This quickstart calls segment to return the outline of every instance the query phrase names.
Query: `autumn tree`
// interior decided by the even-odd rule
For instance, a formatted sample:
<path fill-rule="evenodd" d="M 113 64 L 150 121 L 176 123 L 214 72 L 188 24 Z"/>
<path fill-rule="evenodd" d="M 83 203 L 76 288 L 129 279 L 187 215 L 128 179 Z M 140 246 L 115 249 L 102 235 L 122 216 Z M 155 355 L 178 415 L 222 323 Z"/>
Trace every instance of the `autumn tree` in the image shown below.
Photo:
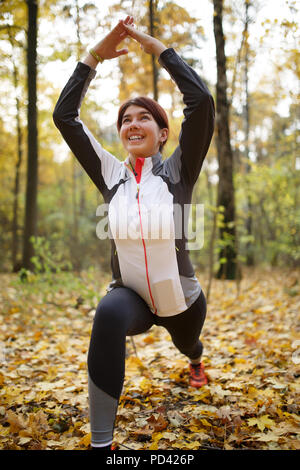
<path fill-rule="evenodd" d="M 217 74 L 216 97 L 217 147 L 219 167 L 219 174 L 218 197 L 217 205 L 223 208 L 224 219 L 220 227 L 220 267 L 217 276 L 221 278 L 230 279 L 235 279 L 237 274 L 235 238 L 236 234 L 235 229 L 235 199 L 233 181 L 233 155 L 230 140 L 229 115 L 229 109 L 227 95 L 226 61 L 225 48 L 225 41 L 222 22 L 223 18 L 223 0 L 214 0 L 214 31 L 216 46 Z"/>
<path fill-rule="evenodd" d="M 27 0 L 28 16 L 27 47 L 27 75 L 28 97 L 28 107 L 27 112 L 28 128 L 27 149 L 28 147 L 27 164 L 26 204 L 25 211 L 23 257 L 23 266 L 28 269 L 32 267 L 31 259 L 34 252 L 31 237 L 36 235 L 37 221 L 37 196 L 38 174 L 38 142 L 37 119 L 37 41 L 38 27 L 37 23 L 38 13 L 38 6 L 36 0 Z"/>

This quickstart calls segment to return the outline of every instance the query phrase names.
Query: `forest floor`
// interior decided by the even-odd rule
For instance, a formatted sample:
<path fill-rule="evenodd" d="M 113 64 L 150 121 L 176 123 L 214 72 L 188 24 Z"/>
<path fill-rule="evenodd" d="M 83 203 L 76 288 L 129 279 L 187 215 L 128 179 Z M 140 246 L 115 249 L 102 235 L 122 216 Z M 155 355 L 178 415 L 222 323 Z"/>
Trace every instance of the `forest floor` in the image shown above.
<path fill-rule="evenodd" d="M 299 331 L 300 289 L 299 273 L 276 270 L 247 270 L 239 286 L 233 281 L 213 280 L 206 320 L 202 334 L 204 357 L 209 384 L 200 389 L 191 388 L 188 383 L 188 362 L 175 348 L 165 330 L 155 326 L 146 333 L 127 340 L 126 375 L 116 421 L 114 443 L 121 450 L 173 450 L 226 449 L 296 450 L 300 448 L 299 425 L 300 336 Z M 17 275 L 1 274 L 0 303 L 0 449 L 31 450 L 54 450 L 88 449 L 90 442 L 87 384 L 86 359 L 93 316 L 99 299 L 104 293 L 108 279 L 103 275 L 90 271 L 80 275 L 70 274 L 48 275 L 45 279 L 31 275 L 21 283 Z M 199 273 L 199 279 L 205 290 L 207 280 Z"/>

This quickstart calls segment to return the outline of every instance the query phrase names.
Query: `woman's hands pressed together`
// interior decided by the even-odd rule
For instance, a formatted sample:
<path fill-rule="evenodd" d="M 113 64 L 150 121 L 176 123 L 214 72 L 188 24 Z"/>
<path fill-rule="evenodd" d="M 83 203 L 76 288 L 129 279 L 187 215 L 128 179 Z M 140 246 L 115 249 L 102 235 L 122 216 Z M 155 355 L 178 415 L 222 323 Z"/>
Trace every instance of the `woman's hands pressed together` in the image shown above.
<path fill-rule="evenodd" d="M 141 47 L 146 53 L 153 54 L 159 57 L 162 52 L 166 49 L 166 46 L 160 41 L 147 34 L 143 33 L 139 31 L 134 28 L 133 24 L 124 22 L 124 27 L 128 35 L 138 42 L 140 43 Z"/>
<path fill-rule="evenodd" d="M 134 21 L 132 16 L 127 16 L 125 20 L 120 20 L 118 24 L 98 43 L 93 48 L 94 52 L 104 60 L 115 58 L 128 53 L 128 48 L 123 48 L 117 51 L 117 46 L 128 36 L 140 43 L 142 49 L 147 53 L 156 55 L 158 57 L 166 48 L 162 42 L 147 34 L 137 31 L 134 26 L 133 21 Z M 82 61 L 86 64 L 93 68 L 96 68 L 98 61 L 90 54 Z"/>

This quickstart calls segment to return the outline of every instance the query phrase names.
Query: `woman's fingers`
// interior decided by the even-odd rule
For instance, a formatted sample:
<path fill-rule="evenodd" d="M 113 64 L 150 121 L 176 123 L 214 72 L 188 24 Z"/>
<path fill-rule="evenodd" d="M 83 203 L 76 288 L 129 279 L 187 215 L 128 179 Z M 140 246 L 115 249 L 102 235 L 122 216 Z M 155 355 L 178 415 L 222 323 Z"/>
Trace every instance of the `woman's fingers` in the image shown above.
<path fill-rule="evenodd" d="M 126 32 L 127 35 L 127 33 L 124 27 L 126 26 L 124 25 L 132 25 L 134 20 L 132 16 L 128 16 L 124 19 L 126 20 L 119 20 L 118 24 L 113 28 L 112 32 L 117 33 L 115 34 L 120 35 L 124 32 Z"/>
<path fill-rule="evenodd" d="M 120 57 L 119 56 L 127 54 L 129 52 L 127 48 L 123 48 L 123 49 L 115 51 L 116 55 L 116 57 Z"/>
<path fill-rule="evenodd" d="M 124 31 L 124 29 L 125 26 L 134 26 L 134 20 L 132 16 L 128 16 L 124 19 L 126 20 L 120 20 L 118 26 L 119 24 Z"/>
<path fill-rule="evenodd" d="M 140 42 L 141 42 L 147 38 L 147 35 L 136 30 L 133 26 L 124 24 L 124 26 L 128 34 L 129 35 L 136 40 Z"/>
<path fill-rule="evenodd" d="M 125 20 L 124 19 L 124 23 L 128 25 L 132 25 L 134 21 L 133 17 L 131 16 L 127 16 Z"/>

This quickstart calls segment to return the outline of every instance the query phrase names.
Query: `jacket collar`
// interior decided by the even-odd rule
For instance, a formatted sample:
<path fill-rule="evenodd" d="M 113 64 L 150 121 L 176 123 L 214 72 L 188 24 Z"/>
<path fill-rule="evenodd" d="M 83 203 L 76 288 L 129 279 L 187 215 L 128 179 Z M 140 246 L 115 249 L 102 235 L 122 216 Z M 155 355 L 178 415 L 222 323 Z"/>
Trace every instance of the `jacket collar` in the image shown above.
<path fill-rule="evenodd" d="M 141 158 L 137 159 L 136 166 L 135 171 L 136 169 L 136 174 L 138 178 L 138 182 L 140 181 L 141 175 L 145 176 L 152 171 L 153 167 L 160 163 L 162 159 L 162 156 L 160 152 L 159 152 L 151 156 L 143 159 Z M 133 175 L 132 166 L 131 168 L 130 161 L 129 156 L 128 156 L 125 161 L 124 163 L 130 175 L 134 176 Z"/>

